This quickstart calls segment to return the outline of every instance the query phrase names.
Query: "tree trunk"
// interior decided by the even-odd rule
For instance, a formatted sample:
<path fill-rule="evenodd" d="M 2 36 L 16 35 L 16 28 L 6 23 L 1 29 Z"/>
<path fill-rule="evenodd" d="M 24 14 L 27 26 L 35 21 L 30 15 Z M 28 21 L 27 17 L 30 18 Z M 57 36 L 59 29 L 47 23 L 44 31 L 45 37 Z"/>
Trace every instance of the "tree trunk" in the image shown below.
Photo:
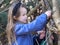
<path fill-rule="evenodd" d="M 52 0 L 53 7 L 53 11 L 55 11 L 53 15 L 52 16 L 56 25 L 56 26 L 59 32 L 60 30 L 60 20 L 59 9 L 57 0 Z"/>

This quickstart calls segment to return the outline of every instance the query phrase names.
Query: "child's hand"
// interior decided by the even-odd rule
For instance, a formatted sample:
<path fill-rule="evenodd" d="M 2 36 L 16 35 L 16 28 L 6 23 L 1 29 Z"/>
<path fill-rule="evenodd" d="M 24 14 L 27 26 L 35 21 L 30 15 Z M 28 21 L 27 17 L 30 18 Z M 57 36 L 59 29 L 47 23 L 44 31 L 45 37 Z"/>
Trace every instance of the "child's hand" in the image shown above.
<path fill-rule="evenodd" d="M 54 40 L 54 36 L 52 34 L 50 38 L 53 40 Z"/>
<path fill-rule="evenodd" d="M 42 39 L 45 37 L 45 31 L 43 30 L 39 31 L 38 30 L 39 38 Z"/>
<path fill-rule="evenodd" d="M 41 33 L 39 38 L 42 39 L 45 37 L 45 33 L 43 33 L 45 32 Z"/>
<path fill-rule="evenodd" d="M 47 19 L 49 19 L 51 16 L 51 12 L 52 14 L 51 10 L 49 10 L 44 13 L 47 15 Z"/>

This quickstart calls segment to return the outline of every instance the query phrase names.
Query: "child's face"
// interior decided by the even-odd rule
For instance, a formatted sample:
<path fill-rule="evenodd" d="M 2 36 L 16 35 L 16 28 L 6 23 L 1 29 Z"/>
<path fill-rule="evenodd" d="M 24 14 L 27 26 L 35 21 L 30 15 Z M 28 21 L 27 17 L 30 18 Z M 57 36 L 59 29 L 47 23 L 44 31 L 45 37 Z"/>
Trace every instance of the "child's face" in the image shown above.
<path fill-rule="evenodd" d="M 19 10 L 20 12 L 20 16 L 16 19 L 19 21 L 23 23 L 27 23 L 27 14 L 26 16 L 27 12 L 26 8 L 22 7 L 21 6 Z"/>

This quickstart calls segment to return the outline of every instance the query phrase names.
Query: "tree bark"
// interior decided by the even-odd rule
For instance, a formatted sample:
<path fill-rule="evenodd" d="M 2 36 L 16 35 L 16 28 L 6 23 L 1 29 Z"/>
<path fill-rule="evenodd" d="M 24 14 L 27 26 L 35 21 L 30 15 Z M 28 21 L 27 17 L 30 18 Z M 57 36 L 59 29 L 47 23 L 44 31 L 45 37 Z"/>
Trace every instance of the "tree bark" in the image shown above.
<path fill-rule="evenodd" d="M 59 12 L 59 8 L 57 0 L 52 0 L 53 7 L 53 11 L 55 11 L 53 15 L 52 16 L 56 25 L 56 26 L 59 32 L 60 30 L 60 17 Z"/>

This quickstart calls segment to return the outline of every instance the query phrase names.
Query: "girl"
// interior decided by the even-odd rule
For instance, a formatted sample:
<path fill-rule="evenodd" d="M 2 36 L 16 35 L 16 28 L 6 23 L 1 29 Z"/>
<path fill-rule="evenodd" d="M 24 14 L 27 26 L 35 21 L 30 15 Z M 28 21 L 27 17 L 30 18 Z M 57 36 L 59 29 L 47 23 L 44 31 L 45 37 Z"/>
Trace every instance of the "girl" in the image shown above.
<path fill-rule="evenodd" d="M 44 28 L 47 22 L 47 20 L 51 15 L 51 11 L 47 11 L 39 16 L 33 21 L 32 22 L 27 24 L 27 14 L 26 16 L 27 12 L 26 8 L 22 5 L 24 4 L 21 4 L 20 2 L 18 3 L 14 6 L 15 7 L 11 6 L 8 13 L 8 22 L 6 30 L 8 40 L 9 44 L 10 45 L 33 45 L 33 41 L 32 37 L 31 32 L 38 31 Z"/>

